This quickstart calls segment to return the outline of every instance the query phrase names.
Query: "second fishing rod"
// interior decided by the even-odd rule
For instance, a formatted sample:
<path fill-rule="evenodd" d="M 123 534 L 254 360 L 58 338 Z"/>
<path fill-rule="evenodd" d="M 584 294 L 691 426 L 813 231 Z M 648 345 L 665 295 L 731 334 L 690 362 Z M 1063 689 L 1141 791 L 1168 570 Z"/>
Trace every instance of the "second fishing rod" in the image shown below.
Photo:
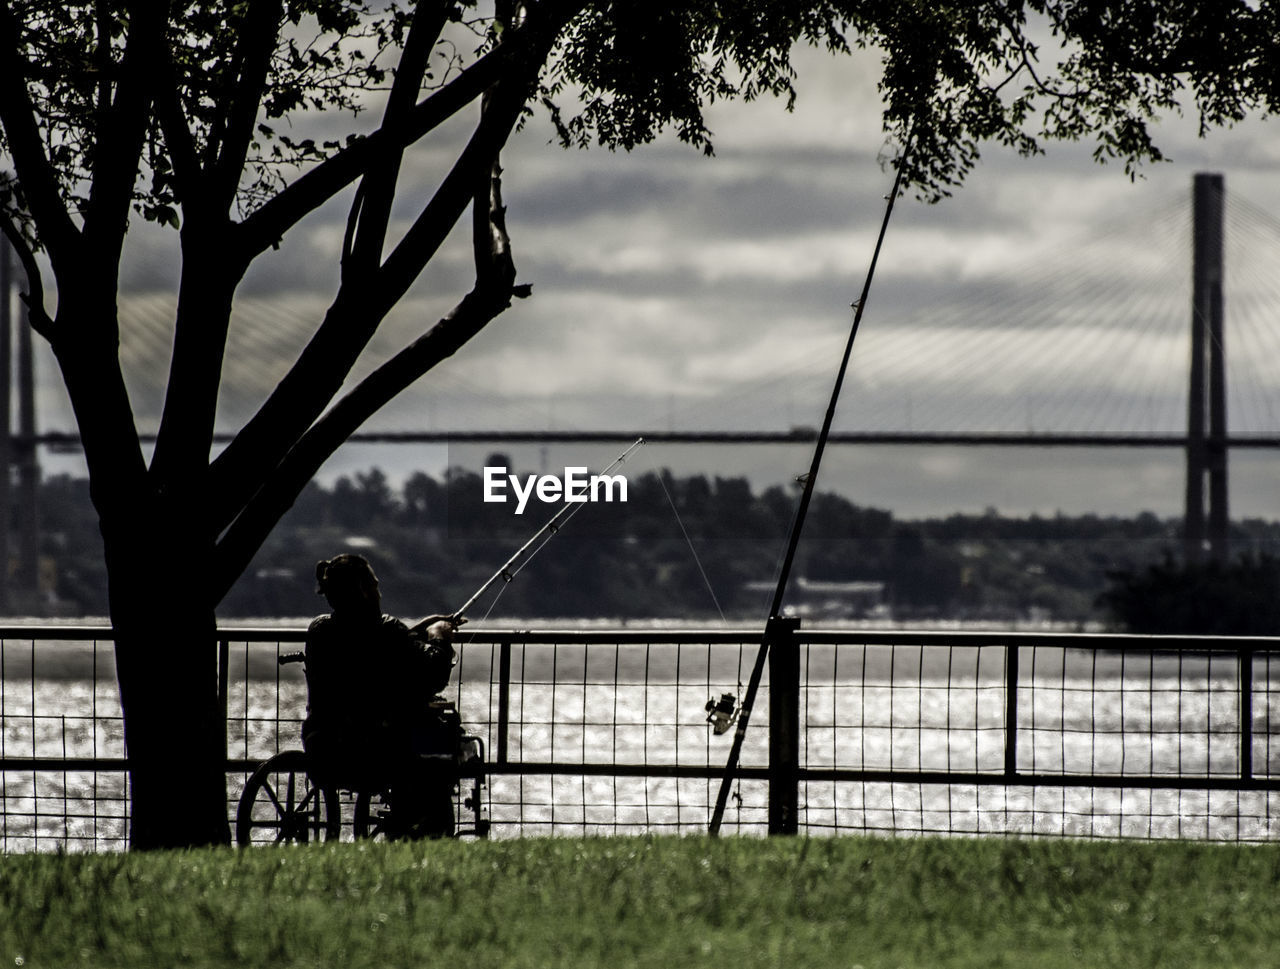
<path fill-rule="evenodd" d="M 807 512 L 813 495 L 821 462 L 869 295 L 876 268 L 895 203 L 902 190 L 908 156 L 912 146 L 912 131 L 909 129 L 902 152 L 897 161 L 895 176 L 889 193 L 874 248 L 859 297 L 852 305 L 852 323 L 807 474 L 803 478 L 803 489 L 779 573 L 764 632 L 741 709 L 737 717 L 735 733 L 708 829 L 710 836 L 719 835 L 732 785 L 736 777 L 743 744 L 756 697 L 770 652 L 770 644 L 788 639 L 799 621 L 784 618 L 782 606 Z M 781 833 L 795 833 L 797 804 L 775 804 L 771 796 L 769 830 Z"/>

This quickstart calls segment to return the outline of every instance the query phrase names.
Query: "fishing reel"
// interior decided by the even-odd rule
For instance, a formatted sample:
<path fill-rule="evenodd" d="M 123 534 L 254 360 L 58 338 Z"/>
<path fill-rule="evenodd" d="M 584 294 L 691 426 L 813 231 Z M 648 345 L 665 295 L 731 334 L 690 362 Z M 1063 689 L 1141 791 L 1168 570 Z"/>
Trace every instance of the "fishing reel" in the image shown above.
<path fill-rule="evenodd" d="M 739 712 L 736 705 L 736 698 L 733 694 L 723 693 L 718 700 L 714 698 L 709 699 L 705 708 L 707 712 L 706 722 L 712 726 L 714 734 L 721 735 L 727 732 L 737 721 Z"/>

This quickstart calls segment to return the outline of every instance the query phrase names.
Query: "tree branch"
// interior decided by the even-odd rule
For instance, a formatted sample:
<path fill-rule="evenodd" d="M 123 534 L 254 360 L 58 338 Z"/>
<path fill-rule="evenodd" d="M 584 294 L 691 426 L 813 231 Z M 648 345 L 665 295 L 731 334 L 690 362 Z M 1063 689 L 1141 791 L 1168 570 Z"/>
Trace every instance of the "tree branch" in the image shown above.
<path fill-rule="evenodd" d="M 225 257 L 230 208 L 235 198 L 261 100 L 281 18 L 280 0 L 252 0 L 241 22 L 236 47 L 237 78 L 223 111 L 222 140 L 210 170 L 203 171 L 174 85 L 157 95 L 158 113 L 174 154 L 174 171 L 187 184 L 180 192 L 186 217 L 182 227 L 183 262 L 170 371 L 162 417 L 150 469 L 151 478 L 168 493 L 179 493 L 190 506 L 203 510 L 208 504 L 204 492 L 233 295 L 246 263 Z"/>
<path fill-rule="evenodd" d="M 510 57 L 497 58 L 497 50 L 475 63 L 452 81 L 417 105 L 409 118 L 394 129 L 382 128 L 352 142 L 296 179 L 244 220 L 237 231 L 240 238 L 237 244 L 248 261 L 277 243 L 289 229 L 362 175 L 381 152 L 414 143 L 481 95 L 505 66 Z"/>
<path fill-rule="evenodd" d="M 380 264 L 405 145 L 394 145 L 376 157 L 364 175 L 352 207 L 344 248 L 342 268 L 344 285 L 349 279 L 348 273 L 356 273 L 367 280 Z M 436 42 L 447 21 L 451 0 L 437 0 L 435 4 L 420 3 L 416 8 L 384 112 L 382 128 L 395 129 L 413 107 Z"/>
<path fill-rule="evenodd" d="M 501 190 L 501 166 L 499 157 L 495 154 L 494 160 L 478 183 L 472 207 L 472 242 L 477 288 L 483 289 L 495 287 L 509 294 L 515 278 L 515 269 L 511 254 Z M 513 29 L 516 12 L 516 0 L 500 0 L 496 5 L 497 24 L 504 30 Z M 494 110 L 494 92 L 489 92 L 482 102 L 482 112 Z"/>
<path fill-rule="evenodd" d="M 514 286 L 515 273 L 501 192 L 501 168 L 495 155 L 473 196 L 473 249 L 476 266 L 476 285 L 447 317 L 364 379 L 304 433 L 228 527 L 215 549 L 214 585 L 218 602 L 248 565 L 266 537 L 321 466 L 370 416 L 460 347 L 510 306 L 513 295 L 528 296 L 528 288 Z M 513 105 L 517 116 L 525 95 L 501 90 L 486 98 L 485 115 L 497 114 L 499 130 L 504 123 L 515 124 L 510 114 Z M 505 87 L 521 89 L 514 81 Z"/>
<path fill-rule="evenodd" d="M 521 27 L 508 33 L 501 44 L 477 60 L 440 89 L 417 104 L 398 126 L 381 128 L 353 142 L 309 170 L 246 218 L 239 228 L 236 246 L 248 261 L 278 242 L 289 229 L 364 173 L 380 152 L 415 143 L 478 97 L 512 69 L 512 65 L 532 57 L 532 51 L 549 49 L 559 31 L 585 4 L 585 0 L 554 0 L 541 6 Z"/>
<path fill-rule="evenodd" d="M 95 258 L 115 267 L 119 262 L 142 151 L 148 126 L 155 63 L 163 58 L 168 3 L 138 0 L 129 7 L 129 24 L 121 78 L 109 111 L 98 131 L 87 209 L 84 221 L 84 237 Z"/>
<path fill-rule="evenodd" d="M 203 194 L 199 187 L 203 173 L 195 141 L 181 101 L 171 56 L 166 55 L 162 64 L 166 80 L 158 89 L 156 95 L 156 112 L 173 166 L 175 194 L 179 203 L 184 204 L 201 199 Z"/>
<path fill-rule="evenodd" d="M 96 104 L 99 120 L 105 118 L 110 106 L 111 85 L 110 81 L 112 64 L 111 51 L 111 12 L 107 0 L 96 0 L 95 6 L 96 47 L 94 53 L 95 68 L 99 75 Z"/>
<path fill-rule="evenodd" d="M 56 334 L 54 322 L 44 307 L 44 291 L 42 277 L 33 251 L 11 218 L 4 218 L 0 225 L 0 229 L 11 244 L 23 267 L 28 283 L 28 292 L 19 294 L 28 310 L 28 319 L 32 329 L 52 345 Z"/>
<path fill-rule="evenodd" d="M 72 269 L 79 256 L 80 233 L 67 211 L 53 165 L 45 153 L 35 108 L 28 90 L 24 63 L 17 55 L 19 48 L 18 32 L 8 1 L 0 0 L 0 49 L 10 53 L 0 59 L 0 122 L 4 128 L 7 143 L 28 209 L 37 227 L 40 242 L 48 252 L 56 274 Z"/>
<path fill-rule="evenodd" d="M 227 529 L 217 544 L 213 569 L 215 602 L 220 601 L 237 577 L 245 570 L 266 537 L 322 464 L 375 412 L 444 359 L 448 358 L 510 305 L 501 293 L 477 289 L 468 294 L 449 315 L 437 323 L 432 329 L 377 369 L 321 417 L 298 441 Z"/>
<path fill-rule="evenodd" d="M 219 210 L 229 209 L 237 191 L 260 105 L 281 21 L 282 11 L 280 0 L 251 0 L 242 22 L 236 57 L 240 69 L 225 112 L 226 121 L 222 127 L 223 135 L 213 172 L 215 199 L 214 203 Z"/>
<path fill-rule="evenodd" d="M 500 84 L 468 143 L 430 201 L 375 276 L 357 288 L 343 285 L 315 335 L 268 399 L 211 466 L 212 521 L 217 532 L 230 522 L 333 398 L 361 352 L 386 315 L 425 267 L 474 197 L 476 172 L 488 172 L 518 119 L 529 90 L 527 79 Z"/>
<path fill-rule="evenodd" d="M 457 220 L 466 204 L 474 199 L 477 191 L 477 173 L 489 173 L 510 133 L 514 129 L 530 91 L 529 83 L 522 79 L 504 82 L 490 96 L 481 120 L 468 144 L 438 190 L 384 262 L 374 288 L 376 312 L 384 314 L 404 295 L 434 255 Z"/>
<path fill-rule="evenodd" d="M 152 481 L 168 492 L 184 490 L 183 500 L 202 511 L 207 503 L 201 494 L 191 493 L 202 483 L 210 452 L 233 293 L 243 274 L 244 263 L 228 256 L 230 197 L 221 198 L 210 186 L 211 176 L 205 171 L 180 96 L 172 60 L 167 56 L 161 69 L 167 79 L 156 91 L 156 111 L 171 159 L 174 191 L 184 215 L 179 232 L 182 250 L 182 264 L 169 373 L 159 429 L 149 471 Z"/>
<path fill-rule="evenodd" d="M 477 288 L 511 289 L 516 275 L 505 219 L 506 210 L 501 193 L 501 165 L 496 159 L 473 204 L 473 254 L 476 271 Z"/>

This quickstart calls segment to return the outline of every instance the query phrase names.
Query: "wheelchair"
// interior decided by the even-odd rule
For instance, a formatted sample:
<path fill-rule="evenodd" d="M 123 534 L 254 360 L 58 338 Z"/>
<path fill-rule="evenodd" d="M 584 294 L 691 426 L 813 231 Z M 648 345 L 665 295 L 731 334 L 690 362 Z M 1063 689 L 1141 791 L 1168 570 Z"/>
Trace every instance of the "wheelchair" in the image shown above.
<path fill-rule="evenodd" d="M 344 804 L 351 804 L 350 838 L 391 840 L 419 836 L 423 819 L 404 816 L 404 808 L 397 814 L 395 789 L 388 777 L 363 772 L 359 779 L 334 775 L 303 749 L 282 750 L 252 771 L 237 805 L 235 834 L 238 845 L 285 844 L 345 840 Z M 447 810 L 448 817 L 433 816 L 426 825 L 427 836 L 488 838 L 490 822 L 484 817 L 482 793 L 486 780 L 483 740 L 463 731 L 454 703 L 438 697 L 429 703 L 430 716 L 455 728 L 456 749 L 440 754 L 423 755 L 423 769 L 450 785 L 447 809 L 437 804 L 437 811 Z M 304 653 L 281 655 L 278 663 L 302 662 Z"/>

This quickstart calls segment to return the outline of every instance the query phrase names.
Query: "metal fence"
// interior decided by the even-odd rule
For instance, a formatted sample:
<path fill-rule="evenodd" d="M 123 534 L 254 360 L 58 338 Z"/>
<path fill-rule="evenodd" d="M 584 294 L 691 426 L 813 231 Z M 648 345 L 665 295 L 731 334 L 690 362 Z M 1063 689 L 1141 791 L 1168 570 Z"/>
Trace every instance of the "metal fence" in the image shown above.
<path fill-rule="evenodd" d="M 1114 837 L 1264 841 L 1280 836 L 1280 741 L 1273 745 L 1273 716 L 1280 734 L 1280 640 L 946 632 L 799 631 L 773 648 L 721 830 L 726 833 L 799 832 Z M 708 724 L 708 701 L 721 701 L 726 721 L 739 709 L 759 642 L 759 632 L 628 630 L 554 632 L 466 631 L 450 691 L 469 729 L 484 739 L 490 768 L 483 806 L 494 836 L 706 831 L 733 735 Z M 108 628 L 11 627 L 0 630 L 0 850 L 111 850 L 127 843 L 127 764 Z M 277 751 L 297 747 L 306 698 L 301 669 L 276 664 L 278 654 L 298 649 L 302 630 L 223 629 L 218 662 L 227 712 L 229 812 L 254 766 Z"/>

